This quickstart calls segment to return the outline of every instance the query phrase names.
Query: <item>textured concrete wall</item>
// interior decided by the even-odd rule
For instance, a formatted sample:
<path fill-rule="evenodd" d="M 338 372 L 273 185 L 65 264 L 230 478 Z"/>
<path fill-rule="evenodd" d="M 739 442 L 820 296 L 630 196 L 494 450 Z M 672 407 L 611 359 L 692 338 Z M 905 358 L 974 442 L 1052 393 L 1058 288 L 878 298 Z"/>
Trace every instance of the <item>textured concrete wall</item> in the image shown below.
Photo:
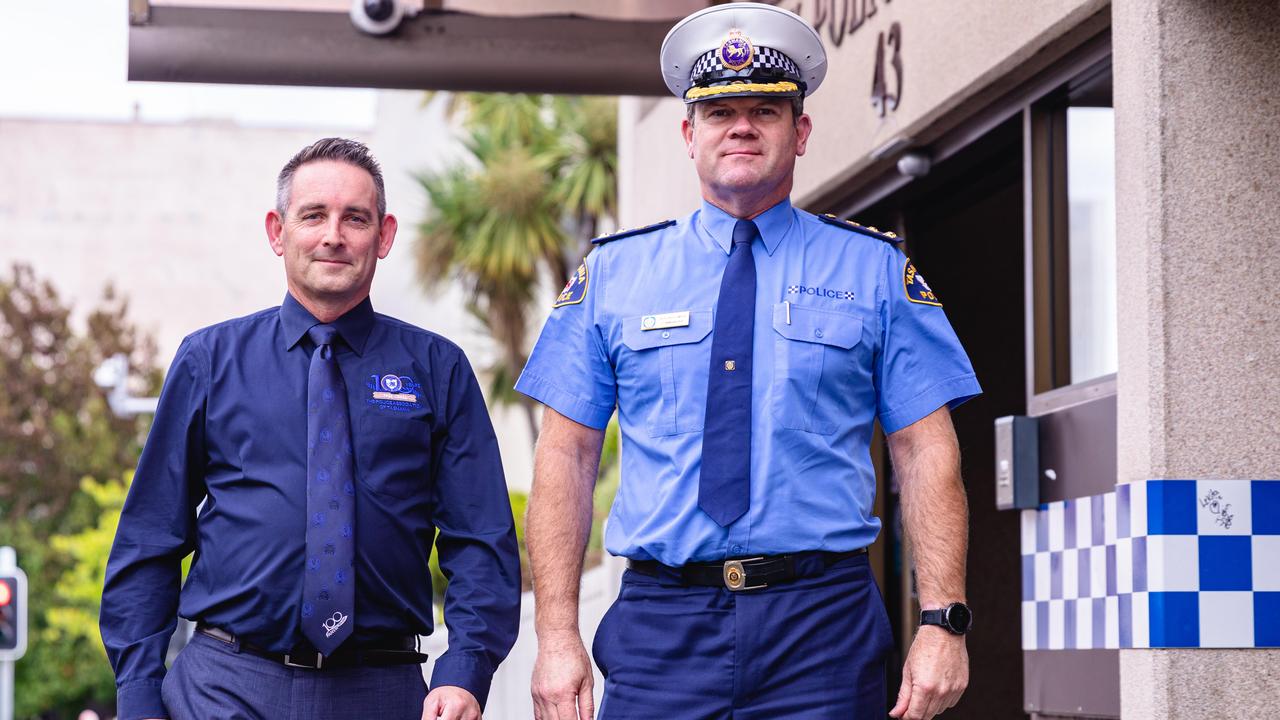
<path fill-rule="evenodd" d="M 1121 662 L 1122 711 L 1123 720 L 1233 720 L 1239 718 L 1273 718 L 1280 708 L 1280 653 L 1273 651 L 1238 649 L 1198 650 L 1120 650 Z"/>
<path fill-rule="evenodd" d="M 1273 179 L 1280 162 L 1280 2 L 1243 0 L 1209 3 L 1192 0 L 1116 0 L 1113 5 L 1115 80 L 1119 279 L 1118 470 L 1121 483 L 1144 478 L 1273 478 L 1280 475 L 1280 326 L 1275 317 L 1280 304 L 1280 185 Z M 1125 718 L 1188 718 L 1271 717 L 1280 709 L 1280 650 L 1134 650 L 1121 652 L 1122 707 Z"/>
<path fill-rule="evenodd" d="M 1245 0 L 1226 2 L 1119 0 L 1113 7 L 1117 128 L 1118 239 L 1119 249 L 1121 481 L 1158 477 L 1245 479 L 1280 476 L 1280 320 L 1280 185 L 1275 179 L 1280 152 L 1280 3 Z"/>

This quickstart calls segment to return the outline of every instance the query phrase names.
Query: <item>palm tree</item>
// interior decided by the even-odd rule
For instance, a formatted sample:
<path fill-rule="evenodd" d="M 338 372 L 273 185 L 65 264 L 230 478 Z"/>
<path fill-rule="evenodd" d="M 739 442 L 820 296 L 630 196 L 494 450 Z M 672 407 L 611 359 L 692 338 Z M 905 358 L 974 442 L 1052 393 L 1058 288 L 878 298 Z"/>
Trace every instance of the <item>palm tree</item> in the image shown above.
<path fill-rule="evenodd" d="M 468 310 L 488 331 L 501 350 L 501 358 L 486 370 L 491 374 L 490 399 L 500 404 L 521 403 L 533 437 L 537 435 L 534 404 L 511 389 L 528 356 L 530 312 L 542 277 L 565 278 L 586 250 L 602 219 L 616 217 L 616 106 L 611 98 L 553 98 L 531 95 L 468 94 L 450 97 L 451 112 L 465 112 L 463 127 L 470 159 L 436 174 L 418 176 L 432 210 L 420 227 L 416 251 L 418 273 L 428 290 L 458 280 L 468 292 Z"/>
<path fill-rule="evenodd" d="M 617 102 L 611 98 L 589 97 L 555 100 L 558 108 L 554 116 L 561 124 L 560 130 L 561 146 L 566 154 L 561 160 L 562 172 L 558 178 L 555 193 L 562 203 L 565 213 L 571 217 L 582 240 L 581 255 L 589 251 L 589 240 L 599 234 L 600 218 L 617 218 Z"/>

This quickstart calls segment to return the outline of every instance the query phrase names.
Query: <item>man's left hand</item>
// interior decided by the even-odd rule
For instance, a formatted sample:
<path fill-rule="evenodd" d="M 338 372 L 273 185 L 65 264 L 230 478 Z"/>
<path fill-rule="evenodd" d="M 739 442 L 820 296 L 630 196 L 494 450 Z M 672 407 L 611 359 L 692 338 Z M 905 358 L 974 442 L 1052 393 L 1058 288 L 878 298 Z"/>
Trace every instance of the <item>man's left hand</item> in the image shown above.
<path fill-rule="evenodd" d="M 424 700 L 422 720 L 481 720 L 482 716 L 479 703 L 471 693 L 461 687 L 442 685 L 431 691 Z"/>
<path fill-rule="evenodd" d="M 903 669 L 903 678 L 897 702 L 889 715 L 904 720 L 928 720 L 955 705 L 967 687 L 969 675 L 969 662 L 964 637 L 951 634 L 937 626 L 921 626 L 913 642 Z"/>

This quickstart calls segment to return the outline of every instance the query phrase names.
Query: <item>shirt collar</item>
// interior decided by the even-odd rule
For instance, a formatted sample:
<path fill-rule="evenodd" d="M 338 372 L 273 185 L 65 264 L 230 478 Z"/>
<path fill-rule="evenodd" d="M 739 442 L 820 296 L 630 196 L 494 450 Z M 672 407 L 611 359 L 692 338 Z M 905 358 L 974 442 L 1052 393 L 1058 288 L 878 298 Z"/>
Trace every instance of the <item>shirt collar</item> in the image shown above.
<path fill-rule="evenodd" d="M 373 325 L 375 315 L 370 300 L 367 296 L 363 301 L 331 323 L 337 330 L 342 339 L 358 356 L 362 354 Z M 279 313 L 285 336 L 285 351 L 290 350 L 300 342 L 310 328 L 321 323 L 288 292 L 280 308 Z"/>
<path fill-rule="evenodd" d="M 767 253 L 772 255 L 793 224 L 794 213 L 788 197 L 752 220 L 756 225 Z M 704 199 L 700 214 L 700 225 L 726 254 L 731 253 L 733 229 L 738 219 Z"/>

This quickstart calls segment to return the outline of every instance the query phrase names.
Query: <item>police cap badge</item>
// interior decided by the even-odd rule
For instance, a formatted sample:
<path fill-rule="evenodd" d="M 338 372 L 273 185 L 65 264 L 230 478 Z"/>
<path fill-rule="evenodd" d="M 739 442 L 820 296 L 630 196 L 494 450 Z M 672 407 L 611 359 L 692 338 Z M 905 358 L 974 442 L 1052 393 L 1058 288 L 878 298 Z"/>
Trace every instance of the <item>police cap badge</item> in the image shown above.
<path fill-rule="evenodd" d="M 809 23 L 794 13 L 771 5 L 747 2 L 735 2 L 706 8 L 683 19 L 670 30 L 663 42 L 660 55 L 664 80 L 671 92 L 688 103 L 723 97 L 796 97 L 813 93 L 826 75 L 827 59 L 819 35 Z"/>

